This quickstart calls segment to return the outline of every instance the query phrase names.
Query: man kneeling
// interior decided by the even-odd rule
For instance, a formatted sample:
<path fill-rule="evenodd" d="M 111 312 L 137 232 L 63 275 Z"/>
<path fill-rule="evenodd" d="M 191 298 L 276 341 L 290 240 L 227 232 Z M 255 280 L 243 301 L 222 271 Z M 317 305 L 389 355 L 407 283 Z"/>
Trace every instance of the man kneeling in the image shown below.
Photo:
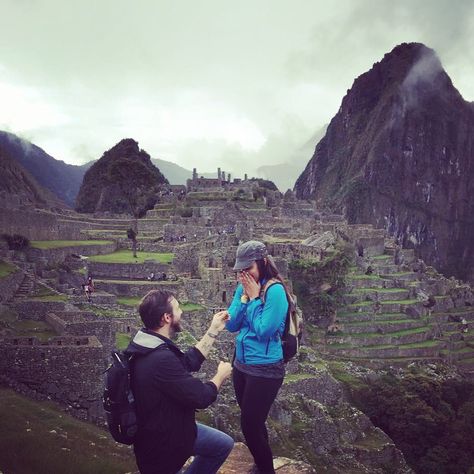
<path fill-rule="evenodd" d="M 193 462 L 185 472 L 189 474 L 215 474 L 233 448 L 234 440 L 225 433 L 195 422 L 195 409 L 205 409 L 215 401 L 221 385 L 231 374 L 232 368 L 228 362 L 220 362 L 215 376 L 206 384 L 189 373 L 198 371 L 211 349 L 219 332 L 223 330 L 228 316 L 225 311 L 215 314 L 208 331 L 196 345 L 184 353 L 170 340 L 182 329 L 180 323 L 182 311 L 172 293 L 153 289 L 141 301 L 138 311 L 145 327 L 136 334 L 126 351 L 133 356 L 131 364 L 131 387 L 135 398 L 138 421 L 138 431 L 134 447 L 137 464 L 142 474 L 174 474 L 179 471 L 189 457 L 194 456 Z"/>

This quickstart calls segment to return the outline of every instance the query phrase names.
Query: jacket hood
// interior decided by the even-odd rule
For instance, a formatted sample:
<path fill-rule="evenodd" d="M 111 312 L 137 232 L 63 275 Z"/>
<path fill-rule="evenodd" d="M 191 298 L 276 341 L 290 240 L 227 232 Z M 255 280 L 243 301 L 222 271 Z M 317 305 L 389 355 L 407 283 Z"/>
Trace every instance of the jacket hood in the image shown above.
<path fill-rule="evenodd" d="M 130 355 L 135 354 L 143 355 L 147 354 L 163 344 L 167 344 L 168 340 L 164 337 L 152 332 L 145 329 L 140 329 L 136 334 L 133 339 L 130 343 L 125 352 Z"/>

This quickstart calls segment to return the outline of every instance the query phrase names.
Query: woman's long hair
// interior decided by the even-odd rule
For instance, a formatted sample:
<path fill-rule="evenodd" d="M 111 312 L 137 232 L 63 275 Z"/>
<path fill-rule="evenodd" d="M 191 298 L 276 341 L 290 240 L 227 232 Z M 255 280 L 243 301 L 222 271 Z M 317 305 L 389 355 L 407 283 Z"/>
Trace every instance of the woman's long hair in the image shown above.
<path fill-rule="evenodd" d="M 279 280 L 282 284 L 288 297 L 290 294 L 288 287 L 280 273 L 271 255 L 267 255 L 266 260 L 262 259 L 256 260 L 257 266 L 259 273 L 260 280 L 264 279 L 267 281 L 273 278 Z"/>

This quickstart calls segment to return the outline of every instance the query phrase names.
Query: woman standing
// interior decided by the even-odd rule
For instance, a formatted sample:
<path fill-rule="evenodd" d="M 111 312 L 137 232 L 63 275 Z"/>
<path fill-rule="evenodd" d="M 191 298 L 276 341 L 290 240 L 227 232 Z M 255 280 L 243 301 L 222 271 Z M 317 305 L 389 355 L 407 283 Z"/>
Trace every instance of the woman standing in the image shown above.
<path fill-rule="evenodd" d="M 272 405 L 283 382 L 285 371 L 281 338 L 285 327 L 288 305 L 285 286 L 272 258 L 262 242 L 249 241 L 240 245 L 237 250 L 234 270 L 238 272 L 239 283 L 228 311 L 230 318 L 226 325 L 229 332 L 237 332 L 233 377 L 233 382 L 237 400 L 241 410 L 241 427 L 248 447 L 254 458 L 255 465 L 252 471 L 264 474 L 274 473 L 272 452 L 270 447 L 265 423 Z"/>

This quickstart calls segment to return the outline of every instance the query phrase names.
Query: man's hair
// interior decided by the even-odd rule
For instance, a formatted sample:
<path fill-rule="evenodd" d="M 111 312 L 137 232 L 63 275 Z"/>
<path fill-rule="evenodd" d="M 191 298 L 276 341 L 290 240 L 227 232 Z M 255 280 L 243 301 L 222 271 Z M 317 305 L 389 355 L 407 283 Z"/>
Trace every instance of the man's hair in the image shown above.
<path fill-rule="evenodd" d="M 162 327 L 164 324 L 162 320 L 165 313 L 172 315 L 173 310 L 170 302 L 174 296 L 171 292 L 163 290 L 152 290 L 146 294 L 141 301 L 138 310 L 145 328 L 150 329 L 154 329 Z"/>

